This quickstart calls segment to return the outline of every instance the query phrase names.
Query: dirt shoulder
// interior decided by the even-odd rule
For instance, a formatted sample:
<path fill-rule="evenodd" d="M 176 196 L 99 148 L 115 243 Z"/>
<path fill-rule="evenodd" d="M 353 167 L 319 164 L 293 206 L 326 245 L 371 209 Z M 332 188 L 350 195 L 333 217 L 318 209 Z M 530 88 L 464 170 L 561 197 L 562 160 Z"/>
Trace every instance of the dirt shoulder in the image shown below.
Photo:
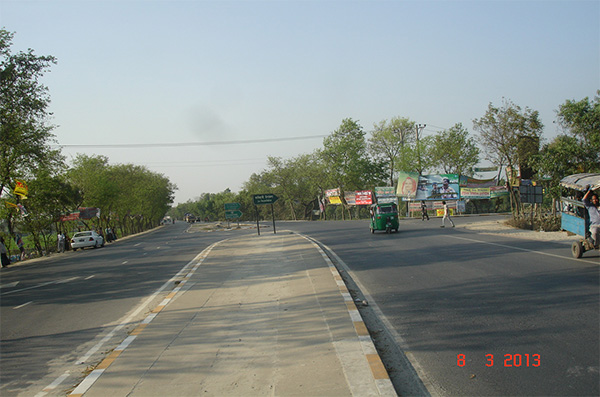
<path fill-rule="evenodd" d="M 462 218 L 457 228 L 463 228 L 476 231 L 480 233 L 498 235 L 507 237 L 529 239 L 544 241 L 561 241 L 569 243 L 579 240 L 579 236 L 571 234 L 565 231 L 554 231 L 550 232 L 526 230 L 520 229 L 507 225 L 506 222 L 510 217 L 506 217 L 506 219 L 500 220 L 496 220 L 482 221 L 481 219 L 473 220 L 469 220 L 469 218 Z"/>

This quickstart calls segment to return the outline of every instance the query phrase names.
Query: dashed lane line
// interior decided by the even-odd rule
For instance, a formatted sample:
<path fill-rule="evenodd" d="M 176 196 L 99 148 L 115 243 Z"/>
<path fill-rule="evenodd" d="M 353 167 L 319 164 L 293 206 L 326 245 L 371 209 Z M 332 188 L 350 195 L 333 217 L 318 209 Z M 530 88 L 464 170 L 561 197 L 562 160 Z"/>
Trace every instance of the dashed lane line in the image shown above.
<path fill-rule="evenodd" d="M 28 305 L 33 303 L 33 301 L 29 301 L 29 302 L 22 304 L 13 308 L 14 310 L 22 308 L 26 306 L 28 306 Z"/>
<path fill-rule="evenodd" d="M 69 282 L 77 279 L 79 278 L 78 276 L 62 280 L 57 280 L 44 283 L 29 287 L 19 289 L 5 292 L 0 294 L 2 296 L 15 293 L 24 291 L 43 287 L 48 285 L 57 284 L 61 284 Z"/>

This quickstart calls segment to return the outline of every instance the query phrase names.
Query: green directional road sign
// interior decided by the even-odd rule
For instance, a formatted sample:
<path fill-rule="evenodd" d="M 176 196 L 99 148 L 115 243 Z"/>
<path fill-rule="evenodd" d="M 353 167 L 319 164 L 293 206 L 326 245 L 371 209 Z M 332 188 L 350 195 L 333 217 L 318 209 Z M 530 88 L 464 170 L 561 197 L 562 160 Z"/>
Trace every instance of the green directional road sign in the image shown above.
<path fill-rule="evenodd" d="M 260 194 L 258 195 L 253 195 L 253 201 L 255 205 L 270 204 L 272 204 L 279 199 L 278 198 L 275 194 Z"/>
<path fill-rule="evenodd" d="M 237 210 L 227 210 L 226 212 L 225 210 L 225 215 L 226 219 L 232 219 L 241 217 L 242 213 L 241 211 Z"/>
<path fill-rule="evenodd" d="M 224 208 L 226 211 L 239 210 L 241 207 L 240 203 L 225 203 L 224 206 Z"/>

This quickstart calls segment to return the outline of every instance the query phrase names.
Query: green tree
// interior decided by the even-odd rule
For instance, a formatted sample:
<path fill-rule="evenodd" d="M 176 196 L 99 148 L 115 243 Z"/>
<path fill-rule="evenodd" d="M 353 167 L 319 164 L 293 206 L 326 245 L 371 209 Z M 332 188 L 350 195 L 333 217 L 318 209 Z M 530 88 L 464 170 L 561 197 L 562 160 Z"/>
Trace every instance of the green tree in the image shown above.
<path fill-rule="evenodd" d="M 533 157 L 533 167 L 540 178 L 549 179 L 547 183 L 551 195 L 554 200 L 558 199 L 561 194 L 559 183 L 562 178 L 568 175 L 579 173 L 600 172 L 600 97 L 596 96 L 593 101 L 586 97 L 580 101 L 568 100 L 560 106 L 557 112 L 558 122 L 564 132 L 554 138 L 551 142 L 543 146 L 539 153 Z"/>
<path fill-rule="evenodd" d="M 14 235 L 14 222 L 18 222 L 17 212 L 5 208 L 4 201 L 16 204 L 21 199 L 11 195 L 17 180 L 31 181 L 37 169 L 61 169 L 63 160 L 59 151 L 52 149 L 50 145 L 55 135 L 51 133 L 53 126 L 49 124 L 49 115 L 48 108 L 50 101 L 48 89 L 38 81 L 56 60 L 51 56 L 36 56 L 32 49 L 14 54 L 11 51 L 14 34 L 0 28 L 0 193 L 2 210 L 0 212 L 5 220 L 9 234 Z"/>
<path fill-rule="evenodd" d="M 269 180 L 275 192 L 284 206 L 289 209 L 289 218 L 296 220 L 300 217 L 305 218 L 309 216 L 309 211 L 315 207 L 315 200 L 322 191 L 320 185 L 314 175 L 320 174 L 321 167 L 315 155 L 306 154 L 287 160 L 276 157 L 269 157 Z"/>
<path fill-rule="evenodd" d="M 56 224 L 59 230 L 58 223 L 61 215 L 76 206 L 81 199 L 79 193 L 75 187 L 66 181 L 64 175 L 56 175 L 50 170 L 44 169 L 40 169 L 35 171 L 35 177 L 30 181 L 29 185 L 30 193 L 25 203 L 28 214 L 26 217 L 21 217 L 18 224 L 19 230 L 29 234 L 31 237 L 38 254 L 42 255 L 44 251 L 48 252 L 53 250 L 55 240 L 51 225 Z"/>
<path fill-rule="evenodd" d="M 69 172 L 70 179 L 82 194 L 81 206 L 100 208 L 101 214 L 98 227 L 103 228 L 108 226 L 114 229 L 118 227 L 123 235 L 142 231 L 158 225 L 173 201 L 173 193 L 176 188 L 168 179 L 162 175 L 154 173 L 142 166 L 128 164 L 110 165 L 106 156 L 94 156 L 78 155 L 74 161 L 73 167 Z"/>
<path fill-rule="evenodd" d="M 389 186 L 394 186 L 394 176 L 397 164 L 405 146 L 414 140 L 416 129 L 415 122 L 411 121 L 407 118 L 393 117 L 388 124 L 387 119 L 374 126 L 374 130 L 371 137 L 368 141 L 369 152 L 373 158 L 381 160 L 388 165 L 389 179 Z"/>
<path fill-rule="evenodd" d="M 343 120 L 339 128 L 324 139 L 323 148 L 320 152 L 331 188 L 340 188 L 344 190 L 358 190 L 373 187 L 375 180 L 379 183 L 387 178 L 384 169 L 384 164 L 372 161 L 367 152 L 366 134 L 359 123 L 349 118 Z"/>
<path fill-rule="evenodd" d="M 0 28 L 0 187 L 0 194 L 7 193 L 5 189 L 14 187 L 15 179 L 32 177 L 34 169 L 46 167 L 52 167 L 59 168 L 62 164 L 62 158 L 57 150 L 53 150 L 50 145 L 55 137 L 51 132 L 54 127 L 48 123 L 50 114 L 48 110 L 50 99 L 47 87 L 41 84 L 39 80 L 52 64 L 56 64 L 56 59 L 51 56 L 36 56 L 31 48 L 26 52 L 11 53 L 13 34 Z"/>
<path fill-rule="evenodd" d="M 479 139 L 488 159 L 494 164 L 501 166 L 507 166 L 513 173 L 518 165 L 528 165 L 528 157 L 532 155 L 530 150 L 520 150 L 523 146 L 522 142 L 526 140 L 539 142 L 543 129 L 543 125 L 539 118 L 539 113 L 528 108 L 524 109 L 508 100 L 503 100 L 503 107 L 495 107 L 490 103 L 484 116 L 479 119 L 473 120 L 475 130 L 480 134 Z M 510 187 L 511 201 L 511 206 L 516 216 L 520 213 L 520 207 L 517 196 Z M 507 175 L 509 185 L 514 175 Z"/>
<path fill-rule="evenodd" d="M 480 151 L 476 143 L 474 138 L 469 137 L 469 133 L 460 122 L 452 127 L 437 133 L 433 138 L 431 144 L 427 149 L 428 156 L 433 164 L 445 174 L 455 174 L 472 176 L 474 173 L 474 167 L 479 161 L 479 155 Z"/>
<path fill-rule="evenodd" d="M 557 113 L 559 125 L 563 128 L 565 135 L 574 138 L 579 147 L 571 161 L 576 163 L 581 172 L 596 172 L 600 171 L 600 90 L 598 90 L 593 102 L 587 97 L 579 101 L 568 100 L 560 106 Z"/>

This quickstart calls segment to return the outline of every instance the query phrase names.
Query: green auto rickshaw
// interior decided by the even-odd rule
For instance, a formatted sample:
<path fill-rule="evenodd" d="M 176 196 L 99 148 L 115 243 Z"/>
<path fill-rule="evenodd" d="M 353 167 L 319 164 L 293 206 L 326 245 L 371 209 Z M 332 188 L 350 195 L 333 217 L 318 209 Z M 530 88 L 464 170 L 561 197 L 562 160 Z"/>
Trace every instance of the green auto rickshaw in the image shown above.
<path fill-rule="evenodd" d="M 397 233 L 399 226 L 398 209 L 396 203 L 382 203 L 371 205 L 370 210 L 370 230 L 372 234 L 377 230 L 385 231 L 389 234 L 393 230 Z"/>

